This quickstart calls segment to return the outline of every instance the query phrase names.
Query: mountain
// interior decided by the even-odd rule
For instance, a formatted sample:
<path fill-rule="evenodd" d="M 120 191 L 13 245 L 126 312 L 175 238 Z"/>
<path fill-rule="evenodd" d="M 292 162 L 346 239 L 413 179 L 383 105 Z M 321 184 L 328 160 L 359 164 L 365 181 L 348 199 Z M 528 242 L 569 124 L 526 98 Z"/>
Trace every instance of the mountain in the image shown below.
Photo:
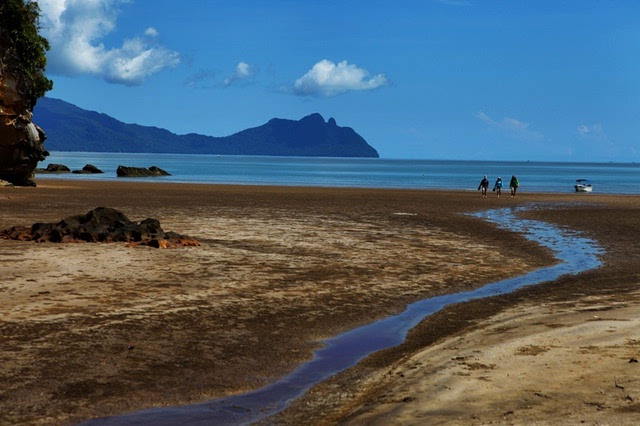
<path fill-rule="evenodd" d="M 128 152 L 245 155 L 304 156 L 351 157 L 378 157 L 378 152 L 350 127 L 339 127 L 332 117 L 326 122 L 320 114 L 316 113 L 298 120 L 291 120 L 275 118 L 261 126 L 244 130 L 226 137 L 215 137 L 196 134 L 177 135 L 165 129 L 124 123 L 104 114 L 86 110 L 61 100 L 52 98 L 41 98 L 34 109 L 34 122 L 44 129 L 47 137 L 45 147 L 51 151 Z"/>

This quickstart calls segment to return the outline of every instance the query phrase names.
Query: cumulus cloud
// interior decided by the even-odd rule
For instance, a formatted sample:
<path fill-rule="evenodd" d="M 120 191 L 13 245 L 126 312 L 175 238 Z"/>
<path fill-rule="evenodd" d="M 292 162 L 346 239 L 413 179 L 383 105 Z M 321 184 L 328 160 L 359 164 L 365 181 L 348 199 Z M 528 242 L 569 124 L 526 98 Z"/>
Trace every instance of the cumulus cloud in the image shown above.
<path fill-rule="evenodd" d="M 151 37 L 157 37 L 159 34 L 157 30 L 153 27 L 150 27 L 145 30 L 144 35 Z"/>
<path fill-rule="evenodd" d="M 96 76 L 109 82 L 127 85 L 138 85 L 143 83 L 146 78 L 167 68 L 178 66 L 181 56 L 176 52 L 155 44 L 152 39 L 158 36 L 158 31 L 152 27 L 147 28 L 143 36 L 124 40 L 120 47 L 108 48 L 100 41 L 115 29 L 120 6 L 130 0 L 39 0 L 39 4 L 42 12 L 41 22 L 43 35 L 49 39 L 51 46 L 48 56 L 47 70 L 53 74 L 72 75 L 88 74 Z"/>
<path fill-rule="evenodd" d="M 329 60 L 323 59 L 315 64 L 306 74 L 296 80 L 294 86 L 294 94 L 301 96 L 333 96 L 351 91 L 371 90 L 388 84 L 388 80 L 384 74 L 378 74 L 370 78 L 367 71 L 345 61 L 335 64 Z"/>
<path fill-rule="evenodd" d="M 474 116 L 486 124 L 488 128 L 499 131 L 510 137 L 514 137 L 519 139 L 532 140 L 540 140 L 544 139 L 544 135 L 541 133 L 530 129 L 530 124 L 514 118 L 505 117 L 500 121 L 496 121 L 487 114 L 482 111 L 478 111 Z"/>
<path fill-rule="evenodd" d="M 225 78 L 222 83 L 223 87 L 227 87 L 233 84 L 241 81 L 245 81 L 254 75 L 254 71 L 253 67 L 246 63 L 241 61 L 237 65 L 234 73 Z"/>

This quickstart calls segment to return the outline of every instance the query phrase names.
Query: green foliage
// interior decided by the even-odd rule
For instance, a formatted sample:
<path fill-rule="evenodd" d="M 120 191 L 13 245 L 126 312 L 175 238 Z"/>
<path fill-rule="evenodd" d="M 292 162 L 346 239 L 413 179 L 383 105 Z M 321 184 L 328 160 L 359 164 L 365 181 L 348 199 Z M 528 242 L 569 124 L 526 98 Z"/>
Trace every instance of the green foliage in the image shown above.
<path fill-rule="evenodd" d="M 35 102 L 53 87 L 53 82 L 44 75 L 46 64 L 46 52 L 50 47 L 47 40 L 38 34 L 40 9 L 36 1 L 14 0 L 0 0 L 0 57 L 6 70 L 19 76 L 19 90 L 30 98 L 31 107 L 35 106 Z"/>

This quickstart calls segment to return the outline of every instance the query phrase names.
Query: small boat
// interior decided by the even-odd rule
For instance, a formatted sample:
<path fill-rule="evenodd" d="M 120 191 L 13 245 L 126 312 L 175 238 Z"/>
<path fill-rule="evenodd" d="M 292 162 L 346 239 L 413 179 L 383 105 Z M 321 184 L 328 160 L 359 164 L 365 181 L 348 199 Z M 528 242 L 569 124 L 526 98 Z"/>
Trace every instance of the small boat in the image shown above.
<path fill-rule="evenodd" d="M 586 179 L 577 179 L 575 184 L 574 187 L 576 192 L 592 192 L 593 187 L 590 181 Z"/>

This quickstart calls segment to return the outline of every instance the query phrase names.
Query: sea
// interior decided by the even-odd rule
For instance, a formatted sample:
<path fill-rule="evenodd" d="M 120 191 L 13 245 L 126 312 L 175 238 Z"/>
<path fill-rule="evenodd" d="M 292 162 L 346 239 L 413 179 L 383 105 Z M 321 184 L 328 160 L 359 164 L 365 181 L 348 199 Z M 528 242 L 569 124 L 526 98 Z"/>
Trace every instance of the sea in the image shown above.
<path fill-rule="evenodd" d="M 92 180 L 127 180 L 115 176 L 118 165 L 141 167 L 157 166 L 169 172 L 171 176 L 133 179 L 157 182 L 220 184 L 297 186 L 463 190 L 475 191 L 484 175 L 488 176 L 492 187 L 496 177 L 502 177 L 506 188 L 512 175 L 516 175 L 520 183 L 519 192 L 540 192 L 567 193 L 574 192 L 575 179 L 589 179 L 593 186 L 593 193 L 626 194 L 640 194 L 640 163 L 602 163 L 475 161 L 410 159 L 286 157 L 263 156 L 188 155 L 184 154 L 76 152 L 54 152 L 38 166 L 45 167 L 50 163 L 64 164 L 73 170 L 80 169 L 86 164 L 93 164 L 106 173 L 93 175 L 63 174 L 37 174 L 36 178 Z"/>

